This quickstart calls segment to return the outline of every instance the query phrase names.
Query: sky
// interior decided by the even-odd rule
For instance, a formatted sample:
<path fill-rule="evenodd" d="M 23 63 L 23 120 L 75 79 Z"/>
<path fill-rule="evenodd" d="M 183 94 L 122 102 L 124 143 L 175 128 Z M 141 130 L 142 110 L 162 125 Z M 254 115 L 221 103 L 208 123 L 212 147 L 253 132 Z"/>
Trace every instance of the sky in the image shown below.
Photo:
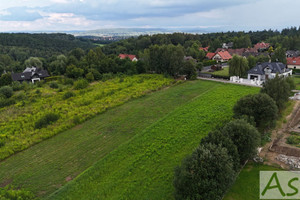
<path fill-rule="evenodd" d="M 155 28 L 178 29 L 182 28 L 193 29 L 211 29 L 223 31 L 242 31 L 270 29 L 275 29 L 279 30 L 293 26 L 299 27 L 300 11 L 299 13 L 300 1 L 290 0 L 0 0 L 0 32 L 15 32 L 19 31 L 23 32 L 38 31 L 75 31 L 92 30 L 106 28 Z"/>

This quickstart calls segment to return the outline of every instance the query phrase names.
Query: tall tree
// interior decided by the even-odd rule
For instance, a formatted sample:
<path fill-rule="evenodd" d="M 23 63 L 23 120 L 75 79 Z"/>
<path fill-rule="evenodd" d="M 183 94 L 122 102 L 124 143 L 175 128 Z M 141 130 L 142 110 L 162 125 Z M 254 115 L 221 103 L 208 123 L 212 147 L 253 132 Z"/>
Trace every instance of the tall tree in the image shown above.
<path fill-rule="evenodd" d="M 240 118 L 244 116 L 249 117 L 249 118 L 253 117 L 257 127 L 260 129 L 258 130 L 264 131 L 275 126 L 277 117 L 278 109 L 276 105 L 276 103 L 269 95 L 262 93 L 258 93 L 260 94 L 248 95 L 242 98 L 235 104 L 234 108 L 234 112 L 235 118 Z"/>
<path fill-rule="evenodd" d="M 181 166 L 176 168 L 175 171 L 174 185 L 175 187 L 175 199 L 181 200 L 184 199 L 210 200 L 214 199 L 221 199 L 226 191 L 231 185 L 235 178 L 235 171 L 233 170 L 232 161 L 231 157 L 227 154 L 227 149 L 213 144 L 207 144 L 205 145 L 200 145 L 191 155 L 184 159 Z"/>
<path fill-rule="evenodd" d="M 35 57 L 31 57 L 25 61 L 25 65 L 26 67 L 30 67 L 35 66 L 35 67 L 42 68 L 43 64 L 41 60 L 39 58 Z"/>
<path fill-rule="evenodd" d="M 248 63 L 247 59 L 237 55 L 234 55 L 232 59 L 228 62 L 229 64 L 229 75 L 232 76 L 238 76 L 242 77 L 243 76 L 247 74 L 245 73 L 249 70 Z"/>
<path fill-rule="evenodd" d="M 263 85 L 263 87 L 261 90 L 262 93 L 265 93 L 269 95 L 275 101 L 277 106 L 278 106 L 279 110 L 281 110 L 285 107 L 285 103 L 288 101 L 289 97 L 291 94 L 291 86 L 286 78 L 277 76 L 273 79 L 270 79 L 266 81 Z"/>
<path fill-rule="evenodd" d="M 281 62 L 285 64 L 287 63 L 286 57 L 286 53 L 285 49 L 284 49 L 281 47 L 277 47 L 274 52 L 274 53 L 271 57 L 272 62 Z"/>

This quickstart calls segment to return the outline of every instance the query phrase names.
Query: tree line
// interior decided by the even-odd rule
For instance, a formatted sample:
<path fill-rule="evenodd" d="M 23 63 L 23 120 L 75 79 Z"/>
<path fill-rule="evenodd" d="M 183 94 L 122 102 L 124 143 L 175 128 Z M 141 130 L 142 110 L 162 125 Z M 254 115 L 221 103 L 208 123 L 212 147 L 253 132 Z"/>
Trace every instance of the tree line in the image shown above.
<path fill-rule="evenodd" d="M 189 155 L 182 161 L 181 165 L 175 168 L 173 184 L 175 188 L 175 199 L 189 199 L 210 200 L 221 199 L 234 182 L 238 173 L 247 160 L 253 158 L 257 153 L 257 149 L 265 138 L 267 131 L 275 127 L 277 120 L 285 106 L 291 93 L 291 89 L 295 87 L 291 79 L 276 76 L 278 77 L 267 81 L 261 90 L 259 94 L 248 95 L 240 99 L 235 105 L 233 109 L 234 119 L 223 126 L 211 132 L 201 140 L 200 144 L 191 155 Z"/>

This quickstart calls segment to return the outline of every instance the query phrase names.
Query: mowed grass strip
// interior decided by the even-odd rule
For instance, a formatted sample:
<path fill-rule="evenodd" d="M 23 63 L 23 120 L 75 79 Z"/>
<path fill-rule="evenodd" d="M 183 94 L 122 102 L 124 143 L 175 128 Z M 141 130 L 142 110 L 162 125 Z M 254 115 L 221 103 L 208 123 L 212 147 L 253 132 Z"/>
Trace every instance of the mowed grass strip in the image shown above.
<path fill-rule="evenodd" d="M 163 89 L 140 98 L 135 99 L 115 108 L 110 109 L 81 125 L 67 131 L 63 132 L 28 149 L 12 156 L 0 163 L 0 185 L 11 184 L 17 187 L 25 188 L 32 191 L 37 195 L 42 197 L 54 191 L 62 186 L 92 165 L 97 161 L 137 134 L 141 133 L 143 130 L 178 107 L 188 102 L 192 99 L 219 84 L 214 82 L 204 81 L 193 81 Z"/>
<path fill-rule="evenodd" d="M 183 158 L 197 147 L 202 137 L 219 125 L 231 119 L 232 115 L 232 107 L 239 98 L 248 94 L 258 92 L 258 88 L 227 84 L 217 83 L 188 103 L 178 108 L 130 140 L 102 159 L 84 173 L 55 193 L 51 195 L 48 199 L 137 199 L 173 199 L 173 177 L 174 167 L 180 164 Z M 203 84 L 202 80 L 199 84 Z"/>
<path fill-rule="evenodd" d="M 258 200 L 259 198 L 259 175 L 260 171 L 279 171 L 282 169 L 272 166 L 265 165 L 253 163 L 248 163 L 242 170 L 231 189 L 228 192 L 225 196 L 223 200 Z"/>

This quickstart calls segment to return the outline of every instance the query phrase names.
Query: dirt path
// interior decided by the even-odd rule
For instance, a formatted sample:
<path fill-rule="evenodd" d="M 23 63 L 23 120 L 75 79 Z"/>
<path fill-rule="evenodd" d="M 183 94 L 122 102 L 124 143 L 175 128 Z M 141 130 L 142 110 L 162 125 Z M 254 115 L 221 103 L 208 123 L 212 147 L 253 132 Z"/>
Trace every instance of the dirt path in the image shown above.
<path fill-rule="evenodd" d="M 300 148 L 290 145 L 286 143 L 286 139 L 289 135 L 290 137 L 290 132 L 296 130 L 294 129 L 299 127 L 300 121 L 300 101 L 297 101 L 294 106 L 293 110 L 290 115 L 289 114 L 286 118 L 287 123 L 283 123 L 281 127 L 276 129 L 272 132 L 271 138 L 271 142 L 270 142 L 265 145 L 260 153 L 260 157 L 264 158 L 266 164 L 273 165 L 278 165 L 285 169 L 290 169 L 290 166 L 285 164 L 286 163 L 281 162 L 276 159 L 280 153 L 287 156 L 300 157 Z"/>

